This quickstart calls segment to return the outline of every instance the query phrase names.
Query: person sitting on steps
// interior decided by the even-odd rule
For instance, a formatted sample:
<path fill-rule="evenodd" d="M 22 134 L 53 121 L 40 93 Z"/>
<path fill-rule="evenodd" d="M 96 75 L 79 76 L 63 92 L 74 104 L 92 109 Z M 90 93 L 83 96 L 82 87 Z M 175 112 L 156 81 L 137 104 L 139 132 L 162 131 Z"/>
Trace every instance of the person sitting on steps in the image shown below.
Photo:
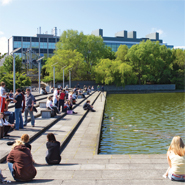
<path fill-rule="evenodd" d="M 168 170 L 166 172 L 163 176 L 164 178 L 168 177 L 170 180 L 177 181 L 181 181 L 185 182 L 185 146 L 180 136 L 174 136 L 172 140 L 167 152 L 167 158 L 169 166 Z"/>
<path fill-rule="evenodd" d="M 85 104 L 83 106 L 84 111 L 85 110 L 89 110 L 93 112 L 95 112 L 95 110 L 94 110 L 92 105 L 90 105 L 90 100 L 87 100 Z"/>
<path fill-rule="evenodd" d="M 53 133 L 48 133 L 47 136 L 47 141 L 46 146 L 48 150 L 47 149 L 46 161 L 49 165 L 58 164 L 59 164 L 61 160 L 60 151 L 60 142 L 56 141 L 56 139 Z"/>
<path fill-rule="evenodd" d="M 4 132 L 2 135 L 1 133 L 2 137 L 10 136 L 6 133 L 9 133 L 7 132 L 11 130 L 10 129 L 14 127 L 14 124 L 11 124 L 8 122 L 7 121 L 4 117 L 4 113 L 0 113 L 0 127 L 4 127 L 5 128 L 1 130 L 4 130 Z"/>
<path fill-rule="evenodd" d="M 56 115 L 56 113 L 59 114 L 59 112 L 57 108 L 57 107 L 52 105 L 52 96 L 48 96 L 47 98 L 46 107 L 49 109 L 54 111 L 54 115 Z"/>
<path fill-rule="evenodd" d="M 22 181 L 30 181 L 36 176 L 37 172 L 33 164 L 33 161 L 30 149 L 27 148 L 22 141 L 18 140 L 17 139 L 12 148 L 12 149 L 7 157 L 8 166 L 11 173 L 14 179 L 15 180 L 19 182 Z"/>

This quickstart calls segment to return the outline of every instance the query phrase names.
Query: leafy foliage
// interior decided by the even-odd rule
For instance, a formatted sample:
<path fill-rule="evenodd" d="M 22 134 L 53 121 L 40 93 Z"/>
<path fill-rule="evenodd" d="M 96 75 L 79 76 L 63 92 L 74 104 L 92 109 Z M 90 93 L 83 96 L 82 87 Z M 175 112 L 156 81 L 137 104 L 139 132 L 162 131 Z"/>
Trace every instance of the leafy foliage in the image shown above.
<path fill-rule="evenodd" d="M 84 61 L 83 55 L 75 50 L 62 50 L 60 49 L 56 51 L 54 56 L 53 57 L 48 59 L 44 67 L 47 74 L 48 72 L 50 76 L 46 76 L 44 80 L 45 81 L 51 81 L 53 77 L 53 68 L 55 65 L 55 71 L 56 81 L 61 81 L 63 78 L 63 69 L 61 68 L 65 67 L 64 72 L 65 76 L 65 80 L 69 78 L 69 70 L 72 69 L 71 72 L 71 76 L 73 80 L 79 80 L 84 79 L 86 75 L 86 71 L 87 65 Z"/>
<path fill-rule="evenodd" d="M 16 74 L 16 88 L 22 88 L 24 86 L 29 86 L 31 85 L 31 81 L 30 78 L 25 75 L 18 72 Z M 7 73 L 4 75 L 3 76 L 0 81 L 2 81 L 6 83 L 6 88 L 10 90 L 14 89 L 13 88 L 13 73 Z"/>
<path fill-rule="evenodd" d="M 13 56 L 7 56 L 5 59 L 4 64 L 3 62 L 4 70 L 9 73 L 12 72 L 13 72 Z M 22 71 L 22 59 L 17 55 L 15 58 L 15 71 L 21 73 Z"/>

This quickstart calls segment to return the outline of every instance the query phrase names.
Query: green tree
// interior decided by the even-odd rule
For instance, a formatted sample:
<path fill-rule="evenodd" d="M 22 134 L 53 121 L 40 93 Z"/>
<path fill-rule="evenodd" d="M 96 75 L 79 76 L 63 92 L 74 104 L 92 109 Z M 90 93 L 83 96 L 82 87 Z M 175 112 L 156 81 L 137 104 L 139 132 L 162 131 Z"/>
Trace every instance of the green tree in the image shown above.
<path fill-rule="evenodd" d="M 176 84 L 176 88 L 180 89 L 184 89 L 185 83 L 185 50 L 179 49 L 174 49 L 172 50 L 174 57 L 175 55 L 175 59 L 174 59 L 172 64 L 173 66 L 172 77 L 171 82 Z"/>
<path fill-rule="evenodd" d="M 101 82 L 102 83 L 109 85 L 110 84 L 114 84 L 118 86 L 122 85 L 123 86 L 129 84 L 134 84 L 137 82 L 137 78 L 132 71 L 132 67 L 129 65 L 125 63 L 124 63 L 120 60 L 101 59 L 100 63 L 95 67 L 96 78 L 95 78 L 97 83 Z"/>
<path fill-rule="evenodd" d="M 80 32 L 73 30 L 68 30 L 63 32 L 60 38 L 60 40 L 56 45 L 56 51 L 61 49 L 64 50 L 75 50 L 82 54 L 84 58 L 84 62 L 87 64 L 86 71 L 86 78 L 89 79 L 93 78 L 94 75 L 93 74 L 94 69 L 92 68 L 97 64 L 98 64 L 100 59 L 110 57 L 111 59 L 115 58 L 114 53 L 109 49 L 111 48 L 106 47 L 101 36 L 98 37 L 93 35 L 84 35 L 83 32 L 78 33 Z"/>
<path fill-rule="evenodd" d="M 125 62 L 126 60 L 126 56 L 128 52 L 128 47 L 125 45 L 120 45 L 116 53 L 116 59 L 118 60 L 122 60 L 120 61 Z"/>
<path fill-rule="evenodd" d="M 31 85 L 31 81 L 29 77 L 28 77 L 24 74 L 22 74 L 18 72 L 16 74 L 16 89 L 19 88 L 21 88 L 25 86 L 29 86 Z M 6 84 L 6 88 L 10 90 L 14 89 L 13 88 L 13 73 L 6 73 L 0 80 L 1 81 L 5 82 Z"/>
<path fill-rule="evenodd" d="M 4 63 L 3 64 L 5 71 L 9 73 L 12 72 L 13 72 L 13 56 L 7 56 L 5 59 Z M 15 71 L 21 73 L 22 71 L 22 59 L 17 55 L 15 58 Z"/>
<path fill-rule="evenodd" d="M 78 80 L 85 79 L 86 77 L 86 72 L 87 65 L 84 61 L 83 55 L 75 50 L 64 50 L 58 49 L 60 50 L 56 50 L 55 55 L 47 60 L 45 65 L 43 67 L 46 71 L 44 72 L 49 73 L 49 76 L 45 76 L 44 80 L 47 81 L 51 81 L 53 78 L 53 66 L 51 65 L 55 64 L 55 75 L 56 81 L 61 81 L 63 78 L 63 72 L 62 67 L 64 67 L 66 66 L 64 73 L 65 73 L 65 79 L 68 79 L 69 77 L 69 69 L 72 69 L 71 74 L 72 79 L 74 80 Z"/>

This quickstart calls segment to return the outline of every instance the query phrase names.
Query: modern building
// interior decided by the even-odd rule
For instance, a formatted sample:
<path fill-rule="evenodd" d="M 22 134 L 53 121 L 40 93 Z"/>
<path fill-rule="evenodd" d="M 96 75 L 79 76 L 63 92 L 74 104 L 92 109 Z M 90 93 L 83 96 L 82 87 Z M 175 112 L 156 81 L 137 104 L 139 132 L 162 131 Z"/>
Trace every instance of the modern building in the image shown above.
<path fill-rule="evenodd" d="M 59 41 L 59 37 L 57 35 L 57 29 L 56 27 L 51 31 L 54 33 L 50 34 L 47 34 L 47 31 L 46 34 L 41 34 L 41 28 L 39 28 L 39 33 L 33 36 L 12 36 L 12 37 L 8 39 L 8 54 L 9 54 L 15 49 L 20 47 L 21 49 L 14 54 L 18 55 L 23 58 L 23 63 L 26 59 L 25 54 L 28 50 L 31 50 L 30 54 L 34 53 L 38 56 L 42 56 L 46 55 L 47 57 L 51 57 L 53 54 L 55 48 L 55 44 Z"/>
<path fill-rule="evenodd" d="M 149 40 L 154 41 L 159 41 L 160 44 L 172 49 L 175 46 L 171 45 L 168 45 L 165 43 L 162 42 L 164 41 L 159 39 L 159 32 L 151 33 L 145 36 L 145 38 L 137 38 L 136 33 L 137 35 L 136 31 L 132 31 L 128 32 L 125 30 L 118 32 L 115 35 L 115 37 L 107 37 L 103 36 L 103 29 L 98 29 L 92 32 L 95 36 L 100 36 L 102 37 L 104 42 L 107 46 L 111 47 L 114 52 L 116 52 L 119 46 L 122 45 L 127 45 L 129 49 L 132 45 L 138 44 L 142 41 L 144 40 L 145 41 L 149 39 Z"/>
<path fill-rule="evenodd" d="M 31 50 L 32 52 L 29 52 L 29 55 L 32 55 L 33 52 L 38 56 L 42 56 L 46 55 L 47 57 L 51 57 L 53 54 L 55 48 L 55 44 L 59 41 L 59 36 L 57 36 L 57 27 L 52 28 L 52 34 L 48 34 L 47 31 L 45 34 L 41 34 L 41 28 L 40 26 L 38 33 L 34 36 L 13 36 L 9 39 L 8 40 L 8 54 L 9 54 L 15 49 L 20 47 L 21 49 L 14 54 L 18 55 L 23 58 L 23 62 L 27 61 L 28 60 L 26 57 L 25 53 Z M 145 41 L 149 39 L 152 41 L 158 41 L 162 45 L 166 45 L 168 49 L 169 48 L 173 48 L 173 46 L 172 45 L 168 45 L 161 40 L 159 38 L 159 33 L 155 32 L 155 33 L 148 34 L 145 38 L 137 38 L 136 33 L 137 35 L 136 31 L 127 32 L 126 30 L 121 31 L 116 33 L 114 37 L 107 37 L 103 36 L 103 29 L 99 29 L 92 32 L 95 36 L 101 36 L 103 39 L 104 43 L 112 48 L 112 50 L 116 52 L 119 46 L 122 45 L 127 45 L 129 49 L 132 45 L 137 44 L 144 40 Z"/>

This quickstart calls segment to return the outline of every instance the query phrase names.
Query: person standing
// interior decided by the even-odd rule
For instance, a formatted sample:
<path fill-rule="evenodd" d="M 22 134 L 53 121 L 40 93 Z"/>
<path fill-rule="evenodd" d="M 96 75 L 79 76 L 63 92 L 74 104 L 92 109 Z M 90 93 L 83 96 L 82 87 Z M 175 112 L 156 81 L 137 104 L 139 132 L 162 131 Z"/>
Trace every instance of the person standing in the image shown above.
<path fill-rule="evenodd" d="M 15 104 L 15 117 L 16 121 L 15 126 L 15 130 L 19 130 L 19 128 L 23 129 L 23 125 L 22 112 L 22 98 L 21 91 L 22 90 L 18 89 L 16 90 L 16 94 L 13 100 L 13 101 Z"/>
<path fill-rule="evenodd" d="M 58 90 L 60 89 L 56 88 L 54 91 L 53 96 L 53 102 L 54 106 L 58 107 Z"/>
<path fill-rule="evenodd" d="M 4 112 L 5 104 L 6 95 L 5 86 L 6 85 L 5 82 L 1 82 L 0 93 L 0 112 Z"/>
<path fill-rule="evenodd" d="M 60 95 L 59 104 L 59 112 L 61 108 L 62 105 L 62 113 L 64 110 L 64 102 L 66 97 L 64 96 L 66 96 L 64 92 L 64 91 L 63 89 Z"/>
<path fill-rule="evenodd" d="M 104 92 L 104 86 L 102 84 L 101 91 Z"/>
<path fill-rule="evenodd" d="M 26 89 L 25 104 L 25 112 L 24 117 L 25 115 L 25 121 L 24 126 L 28 125 L 27 124 L 27 122 L 28 112 L 29 112 L 31 119 L 31 124 L 33 128 L 35 124 L 35 119 L 33 113 L 34 100 L 35 100 L 34 96 L 31 94 L 30 89 Z"/>
<path fill-rule="evenodd" d="M 97 88 L 98 92 L 100 90 L 100 86 L 98 84 Z"/>

